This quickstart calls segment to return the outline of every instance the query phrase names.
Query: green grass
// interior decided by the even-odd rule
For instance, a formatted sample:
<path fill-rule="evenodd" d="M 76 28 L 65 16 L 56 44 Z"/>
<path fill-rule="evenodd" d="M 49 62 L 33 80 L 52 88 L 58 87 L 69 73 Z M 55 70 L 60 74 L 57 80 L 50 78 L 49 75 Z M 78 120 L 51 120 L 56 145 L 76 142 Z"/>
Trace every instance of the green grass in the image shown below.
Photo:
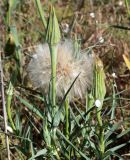
<path fill-rule="evenodd" d="M 55 5 L 56 16 L 58 12 L 59 26 L 58 25 L 56 17 L 51 13 L 49 18 L 49 3 L 40 3 L 43 1 L 23 1 L 13 0 L 9 2 L 9 8 L 6 10 L 7 5 L 5 0 L 0 5 L 1 9 L 3 31 L 1 30 L 4 39 L 2 39 L 1 51 L 4 50 L 2 57 L 2 64 L 4 68 L 4 76 L 5 85 L 4 85 L 6 100 L 8 120 L 8 125 L 12 127 L 14 133 L 9 133 L 10 155 L 12 159 L 28 160 L 41 159 L 50 159 L 57 160 L 64 159 L 68 160 L 77 159 L 82 159 L 89 160 L 96 159 L 100 160 L 115 159 L 123 159 L 125 154 L 130 152 L 126 149 L 130 145 L 129 136 L 130 129 L 129 126 L 129 111 L 127 116 L 125 112 L 130 110 L 126 108 L 129 104 L 129 92 L 126 87 L 129 87 L 129 76 L 122 78 L 119 76 L 121 72 L 118 66 L 118 62 L 124 64 L 123 57 L 119 59 L 118 54 L 115 50 L 117 46 L 113 49 L 109 42 L 114 43 L 121 41 L 123 47 L 123 43 L 127 43 L 129 48 L 129 38 L 125 35 L 129 32 L 115 29 L 110 30 L 104 29 L 102 36 L 107 37 L 105 47 L 101 44 L 97 45 L 95 38 L 88 37 L 90 38 L 87 44 L 89 48 L 85 48 L 87 39 L 89 32 L 95 33 L 95 30 L 102 31 L 102 28 L 97 28 L 95 25 L 95 20 L 92 20 L 88 13 L 92 12 L 90 8 L 96 9 L 100 9 L 103 17 L 103 6 L 107 9 L 108 5 L 110 7 L 111 0 L 102 2 L 102 6 L 93 4 L 86 5 L 86 1 L 81 10 L 79 7 L 79 14 L 76 18 L 72 10 L 78 10 L 77 5 L 70 1 L 67 4 L 60 1 L 62 5 L 56 4 L 57 1 L 51 2 Z M 95 70 L 93 91 L 82 100 L 76 99 L 73 103 L 69 101 L 68 96 L 71 89 L 80 74 L 75 79 L 70 87 L 66 92 L 63 99 L 58 99 L 55 92 L 56 62 L 56 50 L 55 45 L 60 41 L 60 30 L 61 32 L 62 38 L 67 37 L 74 39 L 77 37 L 81 40 L 81 44 L 76 44 L 86 50 L 91 53 L 91 46 L 94 46 L 93 50 L 95 51 L 97 56 L 103 60 L 105 68 L 101 68 L 101 71 L 106 72 L 106 79 L 99 74 L 100 70 Z M 52 79 L 50 87 L 51 91 L 50 96 L 42 94 L 39 90 L 35 90 L 31 84 L 26 69 L 28 63 L 32 52 L 28 50 L 39 42 L 44 43 L 47 39 L 51 52 L 52 64 Z M 4 142 L 4 132 L 1 123 L 3 120 L 3 114 L 0 109 L 1 118 L 0 119 L 0 159 L 4 160 L 6 157 L 6 146 Z M 62 23 L 68 23 L 71 31 L 67 34 L 62 29 Z M 101 107 L 97 109 L 94 102 L 97 99 L 101 99 L 102 103 Z M 110 74 L 116 71 L 118 77 L 114 79 L 110 75 Z M 129 74 L 129 72 L 125 67 L 124 69 L 123 75 Z M 57 11 L 58 7 L 66 13 L 61 15 L 60 11 Z M 128 12 L 122 15 L 125 22 Z M 51 28 L 47 28 L 48 20 L 50 20 L 49 27 Z M 111 15 L 111 13 L 107 11 L 106 16 Z M 105 24 L 104 16 L 101 22 Z M 85 101 L 86 101 L 89 106 L 86 106 Z M 105 92 L 105 84 L 106 86 L 106 95 Z M 88 97 L 88 101 L 84 99 Z M 77 49 L 77 54 L 79 48 L 74 48 Z M 90 31 L 88 29 L 90 25 Z M 126 12 L 128 9 L 127 5 Z M 112 56 L 108 55 L 110 53 Z M 112 62 L 114 56 L 114 61 Z"/>

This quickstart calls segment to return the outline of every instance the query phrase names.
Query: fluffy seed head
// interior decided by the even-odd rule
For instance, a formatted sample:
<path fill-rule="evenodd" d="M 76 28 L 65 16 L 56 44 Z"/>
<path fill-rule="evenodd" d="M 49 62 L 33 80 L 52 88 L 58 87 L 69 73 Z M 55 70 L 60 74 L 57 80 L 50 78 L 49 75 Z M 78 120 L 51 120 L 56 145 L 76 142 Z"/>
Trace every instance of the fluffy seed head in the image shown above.
<path fill-rule="evenodd" d="M 82 98 L 84 97 L 87 91 L 91 87 L 93 80 L 93 72 L 94 56 L 91 54 L 83 54 L 79 53 L 80 57 L 76 58 L 74 50 L 73 42 L 70 40 L 66 40 L 61 42 L 57 45 L 58 49 L 57 58 L 57 70 L 56 83 L 56 87 L 57 97 L 63 98 L 63 97 L 77 76 L 79 75 L 79 76 L 70 91 L 69 94 L 70 99 L 75 97 Z M 33 83 L 35 87 L 41 89 L 43 93 L 48 93 L 49 89 L 49 85 L 51 78 L 51 64 L 50 53 L 49 49 L 48 44 L 46 44 L 40 45 L 42 44 L 38 45 L 36 49 L 36 53 L 33 56 L 28 66 L 28 70 L 30 78 Z"/>

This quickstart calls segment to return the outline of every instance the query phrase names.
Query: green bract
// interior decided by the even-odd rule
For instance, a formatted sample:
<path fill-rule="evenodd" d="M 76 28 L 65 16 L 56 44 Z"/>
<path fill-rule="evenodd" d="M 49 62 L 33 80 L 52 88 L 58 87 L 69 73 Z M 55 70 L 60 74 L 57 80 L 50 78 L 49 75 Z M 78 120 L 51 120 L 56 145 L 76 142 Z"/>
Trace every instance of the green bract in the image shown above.
<path fill-rule="evenodd" d="M 54 45 L 58 43 L 59 42 L 61 37 L 60 32 L 60 31 L 57 18 L 55 14 L 54 6 L 53 8 L 51 5 L 51 9 L 48 23 L 47 28 L 46 40 L 50 45 Z"/>
<path fill-rule="evenodd" d="M 95 85 L 94 92 L 94 97 L 96 101 L 97 99 L 101 101 L 102 105 L 103 103 L 103 102 L 106 92 L 105 79 L 105 75 L 102 62 L 99 58 L 96 58 L 95 70 L 94 73 L 95 71 L 94 76 L 94 87 Z"/>

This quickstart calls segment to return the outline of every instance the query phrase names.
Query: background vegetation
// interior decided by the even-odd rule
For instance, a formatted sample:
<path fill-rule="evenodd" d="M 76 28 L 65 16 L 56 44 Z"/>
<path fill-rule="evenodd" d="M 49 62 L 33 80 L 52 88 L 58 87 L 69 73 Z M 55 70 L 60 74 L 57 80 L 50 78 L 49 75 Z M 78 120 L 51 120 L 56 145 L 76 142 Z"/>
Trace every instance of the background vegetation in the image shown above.
<path fill-rule="evenodd" d="M 54 0 L 50 2 L 44 0 L 38 1 L 34 0 L 12 0 L 8 1 L 4 0 L 0 2 L 0 49 L 3 71 L 5 97 L 8 116 L 8 127 L 10 126 L 13 131 L 8 133 L 10 148 L 10 155 L 11 159 L 21 160 L 26 159 L 30 160 L 33 159 L 89 159 L 130 159 L 130 154 L 129 133 L 130 129 L 129 120 L 130 110 L 129 112 L 130 90 L 129 53 L 130 41 L 130 31 L 129 22 L 130 14 L 129 1 L 117 0 L 68 0 L 64 1 L 60 0 Z M 57 113 L 53 117 L 48 110 L 53 107 L 50 101 L 43 96 L 39 90 L 35 90 L 30 81 L 26 71 L 27 65 L 37 44 L 45 42 L 46 33 L 44 19 L 42 22 L 38 7 L 36 2 L 41 2 L 43 18 L 47 21 L 49 17 L 50 3 L 54 5 L 61 32 L 62 38 L 69 38 L 77 40 L 80 45 L 82 50 L 92 50 L 96 55 L 100 57 L 104 65 L 104 70 L 106 77 L 105 81 L 106 87 L 106 94 L 102 109 L 98 112 L 94 104 L 90 109 L 86 111 L 85 99 L 83 100 L 75 99 L 74 103 L 71 103 L 68 110 L 70 115 L 68 118 L 69 132 L 69 138 L 66 134 L 65 128 L 67 121 L 67 114 L 64 110 L 64 104 L 66 97 L 61 102 L 57 102 Z M 5 142 L 4 119 L 2 107 L 0 107 L 0 159 L 3 160 L 7 159 L 7 148 Z M 100 112 L 102 124 L 101 126 L 96 115 Z M 102 151 L 102 144 L 105 149 Z M 2 106 L 2 99 L 0 102 Z"/>

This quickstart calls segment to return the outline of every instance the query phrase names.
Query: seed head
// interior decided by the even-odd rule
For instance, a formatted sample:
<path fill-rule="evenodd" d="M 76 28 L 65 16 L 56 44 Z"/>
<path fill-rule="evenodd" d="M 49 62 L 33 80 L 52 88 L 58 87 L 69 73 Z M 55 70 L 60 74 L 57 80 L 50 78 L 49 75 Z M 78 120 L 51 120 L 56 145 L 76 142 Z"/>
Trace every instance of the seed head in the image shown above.
<path fill-rule="evenodd" d="M 88 89 L 90 89 L 93 81 L 93 73 L 94 57 L 92 54 L 88 54 L 84 53 L 84 54 L 79 53 L 81 57 L 76 58 L 74 53 L 74 49 L 73 42 L 70 40 L 66 40 L 61 42 L 57 45 L 58 49 L 57 58 L 57 68 L 56 73 L 57 71 L 56 80 L 56 85 L 57 97 L 63 98 L 66 92 L 69 88 L 77 76 L 79 75 L 79 76 L 75 82 L 69 93 L 69 97 L 70 99 L 76 97 L 82 98 L 86 96 L 85 95 Z M 49 85 L 51 78 L 51 64 L 50 53 L 48 44 L 45 44 L 41 45 L 41 44 L 37 46 L 36 51 L 31 60 L 28 66 L 28 70 L 30 78 L 35 87 L 41 89 L 44 94 L 45 92 L 45 94 L 49 92 Z"/>

